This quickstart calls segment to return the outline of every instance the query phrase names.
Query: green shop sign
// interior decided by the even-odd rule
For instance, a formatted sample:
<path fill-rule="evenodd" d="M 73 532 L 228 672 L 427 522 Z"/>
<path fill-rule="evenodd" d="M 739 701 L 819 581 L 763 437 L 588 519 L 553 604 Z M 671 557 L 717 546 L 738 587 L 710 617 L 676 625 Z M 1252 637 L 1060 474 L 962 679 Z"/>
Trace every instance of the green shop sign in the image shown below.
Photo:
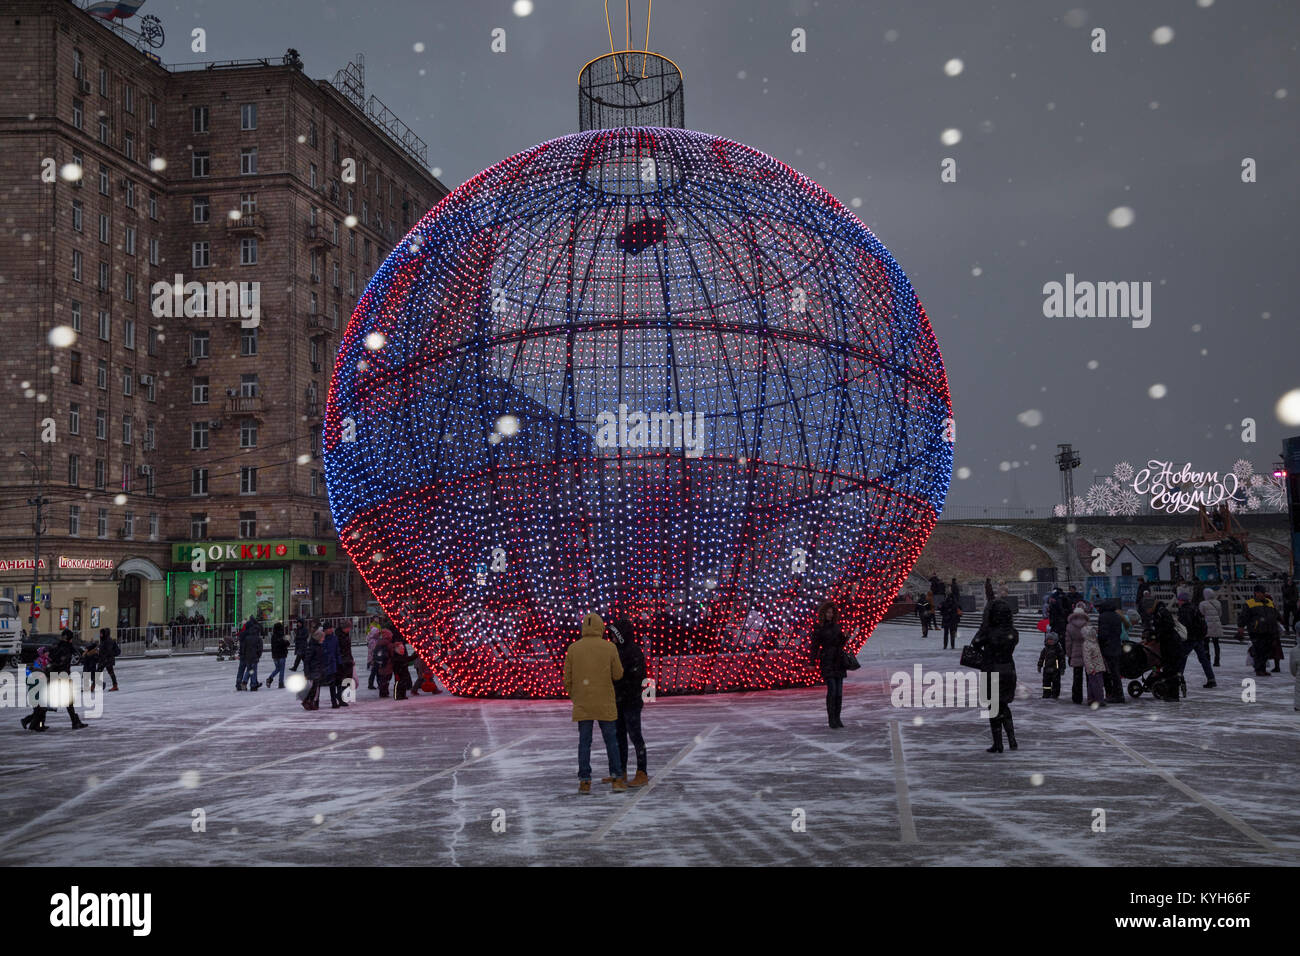
<path fill-rule="evenodd" d="M 209 541 L 180 542 L 173 544 L 173 564 L 190 564 L 200 550 L 208 563 L 231 562 L 276 563 L 295 561 L 309 561 L 328 562 L 335 557 L 336 543 L 296 539 L 275 539 L 269 540 Z"/>

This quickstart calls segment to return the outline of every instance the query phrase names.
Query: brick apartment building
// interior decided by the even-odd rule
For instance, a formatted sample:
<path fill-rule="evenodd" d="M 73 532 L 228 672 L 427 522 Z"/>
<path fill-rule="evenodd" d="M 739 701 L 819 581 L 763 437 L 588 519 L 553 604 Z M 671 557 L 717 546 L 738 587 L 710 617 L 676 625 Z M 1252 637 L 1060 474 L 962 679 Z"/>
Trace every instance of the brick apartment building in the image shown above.
<path fill-rule="evenodd" d="M 46 598 L 38 630 L 134 627 L 200 613 L 209 623 L 229 623 L 256 611 L 268 619 L 286 618 L 309 606 L 312 614 L 362 613 L 369 595 L 337 544 L 323 481 L 320 431 L 338 338 L 370 277 L 402 235 L 448 191 L 428 170 L 423 143 L 385 110 L 365 101 L 359 73 L 350 66 L 340 85 L 309 79 L 296 52 L 270 60 L 163 66 L 115 30 L 65 0 L 12 0 L 3 6 L 10 81 L 0 95 L 0 179 L 7 205 L 0 237 L 0 317 L 8 344 L 1 357 L 6 414 L 0 417 L 0 591 L 17 599 L 32 591 L 34 493 L 37 481 L 47 500 L 39 579 Z M 153 295 L 156 282 L 173 286 L 179 274 L 183 286 L 172 295 Z M 51 329 L 74 329 L 74 342 L 51 341 Z"/>

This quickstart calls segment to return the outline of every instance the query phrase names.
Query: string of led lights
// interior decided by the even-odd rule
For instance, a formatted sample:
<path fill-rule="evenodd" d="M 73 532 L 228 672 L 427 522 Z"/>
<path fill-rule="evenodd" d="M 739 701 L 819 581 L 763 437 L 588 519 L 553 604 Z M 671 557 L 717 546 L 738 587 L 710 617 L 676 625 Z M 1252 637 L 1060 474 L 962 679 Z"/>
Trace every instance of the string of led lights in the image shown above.
<path fill-rule="evenodd" d="M 904 272 L 860 220 L 820 186 L 773 158 L 735 142 L 681 129 L 623 128 L 563 136 L 505 160 L 462 185 L 419 221 L 375 274 L 342 337 L 326 409 L 324 457 L 331 508 L 342 542 L 385 610 L 454 693 L 478 696 L 560 696 L 563 654 L 587 611 L 632 620 L 660 693 L 753 689 L 817 683 L 808 643 L 817 605 L 835 599 L 854 648 L 861 646 L 905 579 L 938 518 L 951 479 L 952 447 L 944 432 L 952 411 L 942 360 L 927 318 Z"/>

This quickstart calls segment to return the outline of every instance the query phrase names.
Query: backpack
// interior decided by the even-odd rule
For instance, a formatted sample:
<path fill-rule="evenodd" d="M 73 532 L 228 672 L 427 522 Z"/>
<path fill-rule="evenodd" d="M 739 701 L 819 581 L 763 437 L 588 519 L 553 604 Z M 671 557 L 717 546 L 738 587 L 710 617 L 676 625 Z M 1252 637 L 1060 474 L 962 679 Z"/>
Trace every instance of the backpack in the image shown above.
<path fill-rule="evenodd" d="M 1185 626 L 1176 617 L 1172 623 L 1180 641 L 1185 642 L 1188 640 L 1188 632 Z"/>
<path fill-rule="evenodd" d="M 374 664 L 377 668 L 381 669 L 387 666 L 390 660 L 390 650 L 389 646 L 382 644 L 377 644 L 374 650 L 373 658 Z"/>

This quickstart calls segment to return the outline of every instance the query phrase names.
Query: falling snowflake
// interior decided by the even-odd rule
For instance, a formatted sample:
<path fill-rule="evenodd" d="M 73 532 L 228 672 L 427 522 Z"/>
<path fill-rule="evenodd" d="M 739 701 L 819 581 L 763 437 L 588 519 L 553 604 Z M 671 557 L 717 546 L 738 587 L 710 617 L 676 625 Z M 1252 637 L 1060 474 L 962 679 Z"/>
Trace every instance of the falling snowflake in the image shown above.
<path fill-rule="evenodd" d="M 1125 461 L 1117 463 L 1112 473 L 1114 478 L 1121 482 L 1127 483 L 1133 479 L 1135 473 L 1131 464 Z"/>
<path fill-rule="evenodd" d="M 1234 464 L 1232 470 L 1240 483 L 1247 483 L 1254 470 L 1253 464 L 1245 459 L 1238 459 Z"/>

